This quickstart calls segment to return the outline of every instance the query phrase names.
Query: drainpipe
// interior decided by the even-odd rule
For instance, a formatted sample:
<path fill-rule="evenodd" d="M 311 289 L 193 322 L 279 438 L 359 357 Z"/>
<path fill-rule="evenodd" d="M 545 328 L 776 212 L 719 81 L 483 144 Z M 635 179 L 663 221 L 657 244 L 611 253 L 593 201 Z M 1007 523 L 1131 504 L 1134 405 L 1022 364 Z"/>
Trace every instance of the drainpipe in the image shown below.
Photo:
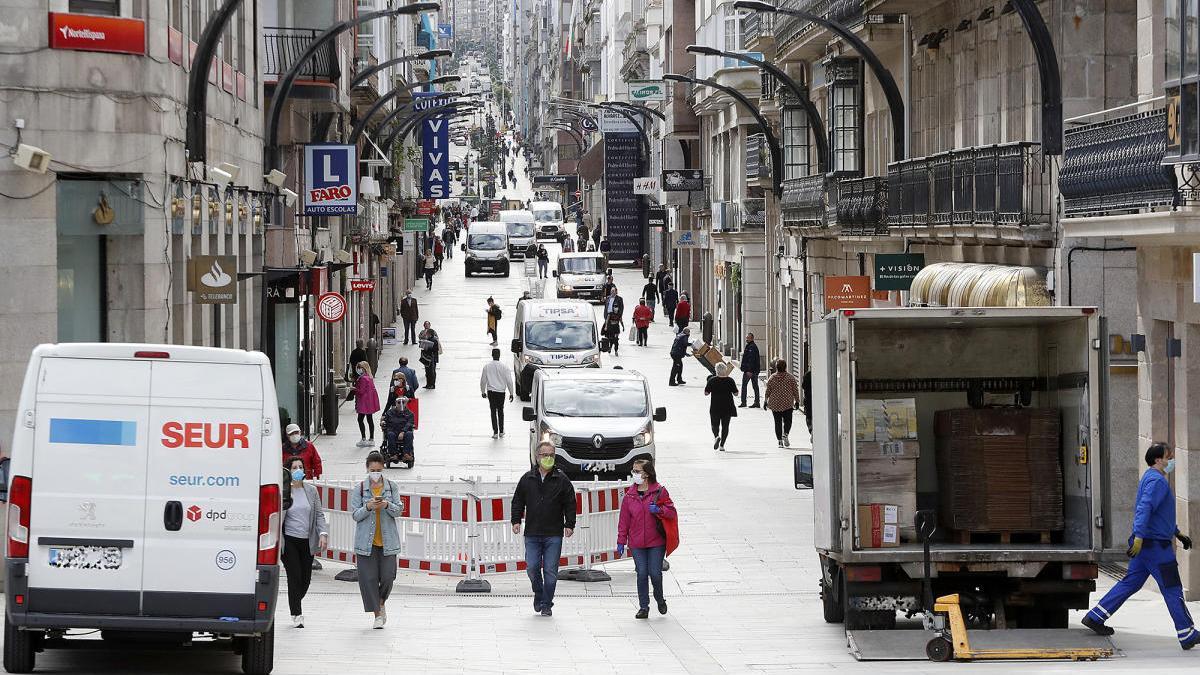
<path fill-rule="evenodd" d="M 902 76 L 902 81 L 904 100 L 911 105 L 912 99 L 911 83 L 912 79 L 912 36 L 909 15 L 905 12 L 901 17 L 903 43 L 902 50 L 903 67 Z M 910 140 L 912 135 L 911 130 L 911 115 L 906 115 L 904 121 L 904 134 L 903 145 L 906 158 L 911 156 Z"/>

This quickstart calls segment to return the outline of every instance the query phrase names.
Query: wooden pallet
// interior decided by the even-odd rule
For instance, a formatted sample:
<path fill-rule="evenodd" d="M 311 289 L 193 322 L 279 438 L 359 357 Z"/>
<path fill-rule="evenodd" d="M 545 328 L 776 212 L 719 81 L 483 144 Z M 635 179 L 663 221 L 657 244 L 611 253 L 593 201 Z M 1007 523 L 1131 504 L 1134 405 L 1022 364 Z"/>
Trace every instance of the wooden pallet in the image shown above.
<path fill-rule="evenodd" d="M 991 532 L 958 530 L 953 533 L 953 540 L 960 545 L 991 543 L 1008 544 L 1052 544 L 1052 532 L 1047 530 L 1033 531 L 997 531 Z"/>

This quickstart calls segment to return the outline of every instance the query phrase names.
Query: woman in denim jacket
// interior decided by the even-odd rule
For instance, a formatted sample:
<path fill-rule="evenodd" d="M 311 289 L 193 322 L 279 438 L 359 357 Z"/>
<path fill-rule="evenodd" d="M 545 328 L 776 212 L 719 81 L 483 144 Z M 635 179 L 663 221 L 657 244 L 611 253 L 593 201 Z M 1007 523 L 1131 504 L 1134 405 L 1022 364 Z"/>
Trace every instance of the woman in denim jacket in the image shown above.
<path fill-rule="evenodd" d="M 352 493 L 350 507 L 356 526 L 354 547 L 357 561 L 358 581 L 365 611 L 374 613 L 373 628 L 382 629 L 387 619 L 385 604 L 391 590 L 397 571 L 397 557 L 400 547 L 396 518 L 401 517 L 404 511 L 397 485 L 383 476 L 384 460 L 380 452 L 372 452 L 366 457 L 367 479 L 359 483 Z"/>

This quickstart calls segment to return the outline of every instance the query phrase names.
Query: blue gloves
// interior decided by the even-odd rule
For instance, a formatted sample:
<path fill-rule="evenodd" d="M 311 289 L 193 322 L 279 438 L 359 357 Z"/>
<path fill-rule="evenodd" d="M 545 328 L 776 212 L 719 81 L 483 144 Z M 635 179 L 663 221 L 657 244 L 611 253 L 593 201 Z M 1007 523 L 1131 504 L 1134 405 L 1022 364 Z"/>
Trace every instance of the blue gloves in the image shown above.
<path fill-rule="evenodd" d="M 661 510 L 657 503 L 651 503 L 648 507 L 648 511 L 654 515 L 658 515 L 661 511 Z"/>
<path fill-rule="evenodd" d="M 618 558 L 624 557 L 625 548 L 625 544 L 618 544 L 616 550 Z"/>

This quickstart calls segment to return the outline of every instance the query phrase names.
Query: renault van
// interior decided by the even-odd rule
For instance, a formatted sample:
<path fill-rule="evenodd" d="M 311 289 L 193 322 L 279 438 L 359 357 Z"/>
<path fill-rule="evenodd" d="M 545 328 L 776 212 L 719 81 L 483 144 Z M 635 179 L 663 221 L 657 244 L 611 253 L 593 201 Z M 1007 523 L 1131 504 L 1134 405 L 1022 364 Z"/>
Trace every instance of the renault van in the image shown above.
<path fill-rule="evenodd" d="M 464 266 L 466 278 L 482 272 L 494 273 L 508 278 L 510 272 L 507 227 L 505 223 L 497 222 L 479 221 L 471 224 L 467 232 L 466 240 L 462 245 L 462 249 L 466 254 Z"/>
<path fill-rule="evenodd" d="M 273 656 L 273 620 L 278 589 L 281 510 L 279 417 L 271 365 L 262 353 L 188 346 L 78 343 L 39 346 L 32 352 L 21 391 L 11 454 L 5 564 L 7 590 L 3 661 L 8 672 L 32 672 L 36 652 L 70 643 L 69 629 L 99 630 L 104 638 L 182 645 L 197 639 L 223 643 L 241 655 L 245 673 L 269 673 Z"/>
<path fill-rule="evenodd" d="M 530 211 L 536 223 L 536 237 L 558 240 L 565 236 L 569 236 L 565 229 L 563 209 L 561 203 L 548 201 L 533 201 L 530 205 Z"/>
<path fill-rule="evenodd" d="M 628 476 L 634 460 L 655 457 L 655 423 L 666 421 L 666 407 L 653 408 L 647 379 L 638 371 L 615 369 L 543 369 L 536 370 L 533 380 L 531 405 L 523 408 L 523 420 L 531 422 L 529 452 L 531 466 L 536 460 L 536 446 L 542 441 L 548 441 L 556 447 L 556 466 L 573 478 L 599 476 L 613 478 Z"/>
<path fill-rule="evenodd" d="M 606 259 L 602 253 L 592 252 L 581 252 L 577 253 L 563 253 L 558 256 L 556 269 L 551 272 L 556 281 L 556 294 L 558 298 L 573 298 L 602 301 L 606 269 Z"/>
<path fill-rule="evenodd" d="M 535 243 L 535 226 L 533 214 L 526 210 L 502 210 L 498 214 L 499 221 L 505 223 L 507 229 L 510 258 L 515 259 L 524 259 L 527 248 Z"/>
<path fill-rule="evenodd" d="M 567 300 L 524 300 L 517 305 L 512 344 L 514 380 L 518 396 L 528 401 L 534 373 L 539 367 L 598 367 L 600 363 L 599 340 L 599 325 L 591 305 L 585 302 Z"/>

